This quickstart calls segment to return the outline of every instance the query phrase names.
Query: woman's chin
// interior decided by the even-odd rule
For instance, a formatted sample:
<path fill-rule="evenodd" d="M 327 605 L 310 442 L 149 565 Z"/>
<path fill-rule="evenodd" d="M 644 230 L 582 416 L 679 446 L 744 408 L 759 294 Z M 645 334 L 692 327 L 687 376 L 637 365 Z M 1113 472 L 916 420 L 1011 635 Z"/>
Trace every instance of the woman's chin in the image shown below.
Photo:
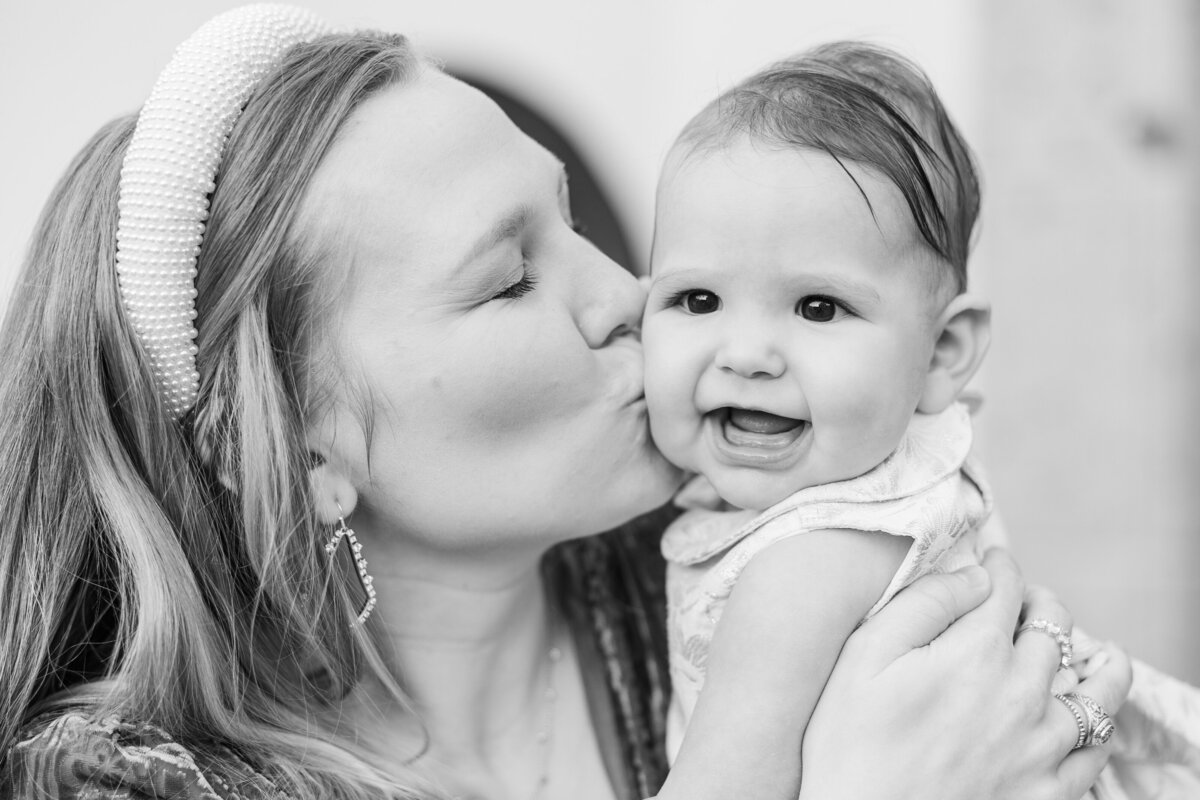
<path fill-rule="evenodd" d="M 604 521 L 599 525 L 584 525 L 596 530 L 581 532 L 581 535 L 613 529 L 621 526 L 668 503 L 678 490 L 686 478 L 686 473 L 665 459 L 657 450 L 653 450 L 649 460 L 637 469 L 631 469 L 610 484 L 613 491 L 603 493 L 607 500 L 607 506 L 595 508 L 598 514 Z"/>

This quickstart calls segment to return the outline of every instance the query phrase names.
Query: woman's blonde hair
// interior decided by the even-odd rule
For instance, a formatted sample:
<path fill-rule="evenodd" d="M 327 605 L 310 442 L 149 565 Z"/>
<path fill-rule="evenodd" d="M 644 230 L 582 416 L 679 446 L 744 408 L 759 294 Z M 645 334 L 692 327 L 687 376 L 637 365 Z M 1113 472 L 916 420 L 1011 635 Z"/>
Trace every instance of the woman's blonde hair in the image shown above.
<path fill-rule="evenodd" d="M 401 36 L 357 34 L 326 38 L 295 48 L 254 93 L 225 148 L 197 270 L 200 397 L 193 412 L 176 424 L 162 406 L 147 360 L 123 310 L 114 267 L 117 185 L 135 117 L 121 118 L 103 128 L 73 161 L 43 211 L 0 335 L 0 647 L 0 767 L 23 722 L 65 704 L 158 726 L 191 747 L 220 742 L 267 772 L 292 797 L 417 796 L 419 789 L 396 786 L 342 746 L 322 719 L 368 670 L 400 693 L 375 644 L 361 627 L 351 627 L 358 587 L 350 572 L 332 574 L 310 494 L 305 426 L 328 407 L 332 369 L 321 340 L 345 269 L 295 225 L 306 187 L 341 126 L 365 97 L 415 75 L 422 63 Z"/>

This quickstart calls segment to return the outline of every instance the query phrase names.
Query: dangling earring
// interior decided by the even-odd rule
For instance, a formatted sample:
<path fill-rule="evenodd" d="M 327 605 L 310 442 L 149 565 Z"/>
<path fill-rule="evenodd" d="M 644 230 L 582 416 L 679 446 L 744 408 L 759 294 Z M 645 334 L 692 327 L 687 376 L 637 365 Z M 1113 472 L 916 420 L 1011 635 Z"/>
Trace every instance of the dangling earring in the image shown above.
<path fill-rule="evenodd" d="M 366 600 L 357 617 L 358 624 L 363 624 L 369 616 L 376 603 L 376 592 L 373 587 L 373 578 L 366 573 L 367 560 L 361 555 L 362 545 L 357 541 L 354 531 L 347 527 L 341 505 L 335 501 L 339 512 L 339 527 L 334 531 L 324 548 L 332 560 L 343 538 L 348 539 L 360 583 L 366 594 Z"/>

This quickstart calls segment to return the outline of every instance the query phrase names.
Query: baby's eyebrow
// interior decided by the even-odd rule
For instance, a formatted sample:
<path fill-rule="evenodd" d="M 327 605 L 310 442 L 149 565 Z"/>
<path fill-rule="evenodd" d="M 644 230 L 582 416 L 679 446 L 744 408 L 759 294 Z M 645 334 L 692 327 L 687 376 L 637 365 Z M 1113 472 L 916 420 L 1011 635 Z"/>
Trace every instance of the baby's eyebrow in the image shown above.
<path fill-rule="evenodd" d="M 880 296 L 877 290 L 869 284 L 850 278 L 833 274 L 817 274 L 805 276 L 801 284 L 806 287 L 819 286 L 828 287 L 833 293 L 850 295 L 875 302 L 880 302 Z"/>

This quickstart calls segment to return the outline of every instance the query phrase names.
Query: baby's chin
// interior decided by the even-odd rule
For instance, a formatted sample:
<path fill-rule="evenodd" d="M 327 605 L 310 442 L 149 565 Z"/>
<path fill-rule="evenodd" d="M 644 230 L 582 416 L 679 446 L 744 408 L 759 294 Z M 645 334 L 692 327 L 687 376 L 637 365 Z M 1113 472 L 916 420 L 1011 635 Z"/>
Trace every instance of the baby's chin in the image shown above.
<path fill-rule="evenodd" d="M 665 447 L 663 451 L 669 461 L 690 474 L 704 477 L 721 502 L 739 509 L 758 511 L 765 510 L 800 490 L 822 482 L 800 474 L 795 469 L 777 472 L 749 467 L 735 467 L 714 463 L 703 455 L 699 455 L 693 450 L 671 453 Z"/>
<path fill-rule="evenodd" d="M 815 484 L 810 481 L 796 480 L 794 476 L 772 474 L 749 470 L 733 470 L 731 474 L 718 474 L 706 475 L 723 501 L 738 508 L 756 511 L 762 511 L 782 501 L 796 492 Z"/>
<path fill-rule="evenodd" d="M 799 491 L 816 486 L 853 479 L 871 470 L 876 464 L 860 458 L 860 463 L 843 462 L 818 464 L 810 462 L 794 465 L 791 469 L 780 471 L 718 465 L 699 470 L 708 480 L 724 502 L 738 508 L 757 511 L 766 510 Z"/>

